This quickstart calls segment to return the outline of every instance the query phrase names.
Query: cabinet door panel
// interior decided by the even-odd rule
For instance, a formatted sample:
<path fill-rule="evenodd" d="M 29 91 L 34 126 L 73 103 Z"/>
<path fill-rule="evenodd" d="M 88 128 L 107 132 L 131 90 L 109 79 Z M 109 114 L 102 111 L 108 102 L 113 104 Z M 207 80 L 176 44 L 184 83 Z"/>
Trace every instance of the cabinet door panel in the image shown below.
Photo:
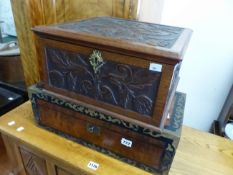
<path fill-rule="evenodd" d="M 62 168 L 57 167 L 56 170 L 56 175 L 74 175 L 72 174 L 71 173 L 66 171 L 67 170 L 60 169 Z M 80 173 L 80 175 L 81 175 L 81 174 Z"/>
<path fill-rule="evenodd" d="M 25 149 L 21 148 L 19 148 L 21 155 L 25 170 L 26 170 L 27 175 L 47 175 L 46 161 L 43 159 L 32 153 Z"/>

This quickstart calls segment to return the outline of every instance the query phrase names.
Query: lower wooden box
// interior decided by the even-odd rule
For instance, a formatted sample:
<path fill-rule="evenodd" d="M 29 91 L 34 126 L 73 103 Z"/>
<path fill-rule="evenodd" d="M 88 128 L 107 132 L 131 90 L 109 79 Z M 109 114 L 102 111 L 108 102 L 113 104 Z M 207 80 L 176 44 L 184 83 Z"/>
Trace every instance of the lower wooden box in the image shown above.
<path fill-rule="evenodd" d="M 30 98 L 32 102 L 34 115 L 39 126 L 43 127 L 60 135 L 103 153 L 140 168 L 156 174 L 167 174 L 171 165 L 176 149 L 178 145 L 181 132 L 181 127 L 183 119 L 183 113 L 185 101 L 185 94 L 177 92 L 173 101 L 169 115 L 170 116 L 164 130 L 160 133 L 152 129 L 141 126 L 132 122 L 121 120 L 123 119 L 114 118 L 110 115 L 95 110 L 95 108 L 91 108 L 87 105 L 81 103 L 76 100 L 65 97 L 36 86 L 29 87 Z"/>

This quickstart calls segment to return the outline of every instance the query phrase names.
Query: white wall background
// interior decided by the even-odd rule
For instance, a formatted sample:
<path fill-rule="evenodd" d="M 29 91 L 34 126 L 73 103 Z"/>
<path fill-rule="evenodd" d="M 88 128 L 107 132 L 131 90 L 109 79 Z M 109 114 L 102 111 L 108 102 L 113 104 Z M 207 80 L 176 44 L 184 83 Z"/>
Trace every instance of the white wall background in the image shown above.
<path fill-rule="evenodd" d="M 138 17 L 140 21 L 142 21 L 154 23 L 160 23 L 161 21 L 161 17 L 163 9 L 164 1 L 165 0 L 139 0 L 139 13 Z"/>
<path fill-rule="evenodd" d="M 184 124 L 201 130 L 208 131 L 213 120 L 217 118 L 220 112 L 227 95 L 233 82 L 233 0 L 164 0 L 164 2 L 161 23 L 171 25 L 191 28 L 194 32 L 183 62 L 180 74 L 181 79 L 178 86 L 178 90 L 187 93 L 187 100 L 186 102 Z"/>
<path fill-rule="evenodd" d="M 0 21 L 4 21 L 3 30 L 3 32 L 9 34 L 9 35 L 13 35 L 15 36 L 16 34 L 14 22 L 12 11 L 11 7 L 10 0 L 0 0 Z"/>

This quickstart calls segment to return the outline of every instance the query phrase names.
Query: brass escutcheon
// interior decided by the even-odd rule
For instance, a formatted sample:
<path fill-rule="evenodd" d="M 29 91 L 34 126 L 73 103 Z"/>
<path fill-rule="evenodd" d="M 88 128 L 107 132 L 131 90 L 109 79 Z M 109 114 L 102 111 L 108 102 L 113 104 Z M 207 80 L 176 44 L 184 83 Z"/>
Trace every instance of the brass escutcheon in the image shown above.
<path fill-rule="evenodd" d="M 92 54 L 89 56 L 89 61 L 92 67 L 95 74 L 97 74 L 102 66 L 103 66 L 104 62 L 102 57 L 102 53 L 98 50 L 93 50 Z"/>

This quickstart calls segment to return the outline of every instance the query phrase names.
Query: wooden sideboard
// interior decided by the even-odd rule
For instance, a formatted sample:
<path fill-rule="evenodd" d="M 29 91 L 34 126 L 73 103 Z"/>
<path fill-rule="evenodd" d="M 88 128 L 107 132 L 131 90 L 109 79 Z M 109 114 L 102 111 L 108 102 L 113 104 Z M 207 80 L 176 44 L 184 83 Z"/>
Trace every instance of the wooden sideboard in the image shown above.
<path fill-rule="evenodd" d="M 126 175 L 130 174 L 137 175 L 149 175 L 149 173 L 97 152 L 85 147 L 40 128 L 36 125 L 32 115 L 31 105 L 29 101 L 0 118 L 0 131 L 4 140 L 12 167 L 12 172 L 16 175 L 89 175 L 97 174 L 102 175 Z M 217 136 L 199 131 L 185 126 L 183 126 L 182 137 L 171 169 L 169 175 L 232 175 L 233 171 L 233 142 Z M 89 168 L 88 165 L 91 161 L 98 163 L 99 167 L 95 170 Z M 21 127 L 24 127 L 24 130 L 18 131 L 16 130 Z M 15 121 L 15 124 L 9 126 L 11 121 Z M 2 153 L 0 159 L 4 158 Z"/>

